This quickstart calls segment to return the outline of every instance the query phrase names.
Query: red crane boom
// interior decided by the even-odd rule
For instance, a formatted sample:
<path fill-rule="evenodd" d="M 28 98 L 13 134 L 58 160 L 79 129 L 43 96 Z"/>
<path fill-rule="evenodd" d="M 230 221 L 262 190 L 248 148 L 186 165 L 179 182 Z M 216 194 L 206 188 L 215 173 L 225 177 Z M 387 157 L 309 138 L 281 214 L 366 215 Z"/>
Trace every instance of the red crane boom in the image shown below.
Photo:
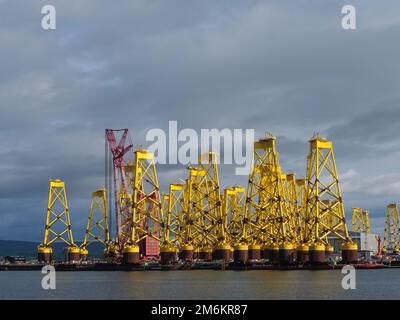
<path fill-rule="evenodd" d="M 131 211 L 130 198 L 127 194 L 127 185 L 125 169 L 126 163 L 124 156 L 132 149 L 133 145 L 131 144 L 125 146 L 128 135 L 128 129 L 106 129 L 105 134 L 113 159 L 113 181 L 115 205 L 116 225 L 116 241 L 120 249 L 122 249 L 126 241 L 127 241 L 131 226 L 130 223 Z M 118 144 L 117 143 L 115 132 L 122 132 L 122 136 Z M 123 198 L 122 195 L 126 195 Z"/>

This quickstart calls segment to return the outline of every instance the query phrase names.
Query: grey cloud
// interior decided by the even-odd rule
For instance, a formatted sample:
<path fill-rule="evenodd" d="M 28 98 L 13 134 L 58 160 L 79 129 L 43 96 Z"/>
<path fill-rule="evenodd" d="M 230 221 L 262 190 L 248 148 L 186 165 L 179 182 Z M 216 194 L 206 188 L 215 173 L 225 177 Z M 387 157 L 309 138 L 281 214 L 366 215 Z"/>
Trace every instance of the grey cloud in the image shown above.
<path fill-rule="evenodd" d="M 362 157 L 366 157 L 379 158 L 383 155 L 387 156 L 393 154 L 399 153 L 400 149 L 400 139 L 398 135 L 400 131 L 400 123 L 398 120 L 400 117 L 400 100 L 392 100 L 394 101 L 384 102 L 373 107 L 374 108 L 366 112 L 361 112 L 357 115 L 340 124 L 333 126 L 326 130 L 327 136 L 337 143 L 339 152 L 345 157 L 351 158 Z"/>

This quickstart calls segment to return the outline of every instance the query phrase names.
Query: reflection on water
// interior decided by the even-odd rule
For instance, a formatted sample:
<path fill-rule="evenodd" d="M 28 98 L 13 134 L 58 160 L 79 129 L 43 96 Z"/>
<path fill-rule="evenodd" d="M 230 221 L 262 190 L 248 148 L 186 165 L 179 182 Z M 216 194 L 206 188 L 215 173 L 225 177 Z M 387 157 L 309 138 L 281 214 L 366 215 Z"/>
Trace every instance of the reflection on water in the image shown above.
<path fill-rule="evenodd" d="M 337 270 L 309 271 L 273 271 L 269 270 L 247 271 L 211 271 L 207 270 L 185 271 L 112 272 L 57 272 L 57 290 L 46 291 L 41 288 L 41 280 L 43 275 L 38 271 L 14 271 L 0 272 L 0 299 L 7 299 L 400 299 L 400 269 L 383 270 L 357 270 L 357 290 L 343 290 L 341 286 L 342 274 Z"/>

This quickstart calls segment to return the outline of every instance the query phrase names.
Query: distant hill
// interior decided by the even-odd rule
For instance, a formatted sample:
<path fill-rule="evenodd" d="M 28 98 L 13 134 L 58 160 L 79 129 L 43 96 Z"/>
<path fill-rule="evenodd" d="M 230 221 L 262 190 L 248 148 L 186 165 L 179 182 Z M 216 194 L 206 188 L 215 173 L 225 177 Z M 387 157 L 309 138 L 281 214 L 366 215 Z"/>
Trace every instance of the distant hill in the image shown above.
<path fill-rule="evenodd" d="M 28 259 L 37 259 L 37 248 L 40 243 L 38 242 L 21 241 L 7 240 L 0 240 L 0 256 L 24 256 Z M 103 251 L 104 247 L 99 243 L 93 243 L 88 247 L 89 253 L 89 258 L 98 258 L 103 257 Z M 67 245 L 61 242 L 57 242 L 52 245 L 55 260 L 56 259 L 65 259 L 65 252 Z"/>

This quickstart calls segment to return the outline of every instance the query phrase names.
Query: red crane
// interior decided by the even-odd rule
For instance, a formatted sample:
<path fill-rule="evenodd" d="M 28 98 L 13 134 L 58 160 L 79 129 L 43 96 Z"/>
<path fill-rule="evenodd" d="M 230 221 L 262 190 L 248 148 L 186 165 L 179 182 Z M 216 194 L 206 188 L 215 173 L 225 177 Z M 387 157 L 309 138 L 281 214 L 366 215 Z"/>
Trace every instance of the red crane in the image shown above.
<path fill-rule="evenodd" d="M 379 235 L 376 235 L 375 237 L 378 242 L 378 249 L 377 256 L 381 256 L 382 255 L 381 248 L 381 239 Z"/>
<path fill-rule="evenodd" d="M 128 194 L 128 192 L 125 169 L 127 161 L 125 161 L 124 157 L 133 147 L 128 134 L 128 129 L 105 129 L 105 137 L 112 155 L 113 163 L 113 181 L 115 205 L 116 227 L 116 243 L 121 251 L 128 238 L 131 226 L 131 200 Z M 122 132 L 122 135 L 118 144 L 116 138 L 115 132 Z M 126 140 L 129 139 L 129 144 L 126 146 Z"/>

